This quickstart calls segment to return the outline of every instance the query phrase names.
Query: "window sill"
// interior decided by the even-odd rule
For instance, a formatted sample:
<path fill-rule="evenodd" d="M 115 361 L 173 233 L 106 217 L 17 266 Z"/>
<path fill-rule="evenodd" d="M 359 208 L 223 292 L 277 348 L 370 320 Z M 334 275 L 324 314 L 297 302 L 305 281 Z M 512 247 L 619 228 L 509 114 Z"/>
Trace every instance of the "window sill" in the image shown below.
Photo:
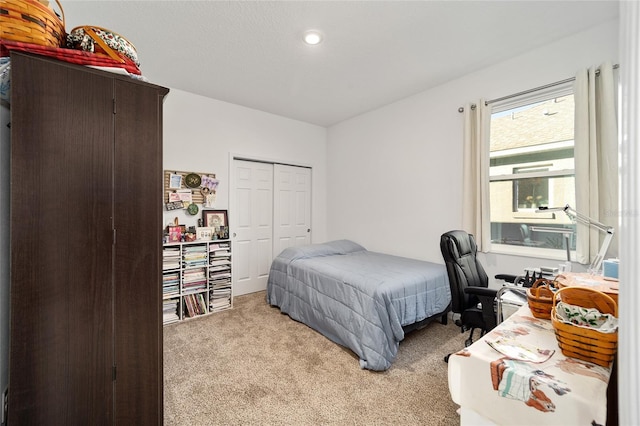
<path fill-rule="evenodd" d="M 494 254 L 502 254 L 545 259 L 550 260 L 566 261 L 566 251 L 561 249 L 553 249 L 511 245 L 495 243 L 491 244 L 490 252 Z M 571 258 L 575 259 L 575 252 L 571 250 Z"/>

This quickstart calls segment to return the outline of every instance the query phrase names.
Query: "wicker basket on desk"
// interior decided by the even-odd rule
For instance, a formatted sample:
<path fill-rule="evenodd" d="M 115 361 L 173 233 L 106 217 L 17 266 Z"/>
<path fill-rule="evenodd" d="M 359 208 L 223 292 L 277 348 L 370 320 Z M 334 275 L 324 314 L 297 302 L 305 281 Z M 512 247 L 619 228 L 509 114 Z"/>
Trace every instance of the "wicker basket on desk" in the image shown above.
<path fill-rule="evenodd" d="M 550 319 L 553 302 L 553 294 L 554 282 L 546 279 L 537 279 L 532 287 L 527 289 L 527 299 L 529 307 L 533 316 L 537 318 L 546 319 Z"/>
<path fill-rule="evenodd" d="M 553 297 L 553 304 L 551 312 L 551 318 L 558 344 L 564 356 L 576 358 L 602 366 L 609 367 L 615 356 L 617 349 L 618 332 L 604 333 L 594 329 L 580 327 L 563 322 L 557 318 L 556 308 L 558 299 L 568 304 L 589 308 L 594 308 L 605 314 L 611 314 L 617 317 L 617 304 L 612 298 L 601 292 L 583 287 L 566 287 L 558 290 Z"/>
<path fill-rule="evenodd" d="M 61 18 L 49 7 L 36 0 L 0 0 L 0 39 L 22 42 L 52 47 L 63 47 L 66 43 L 66 35 L 63 9 L 59 1 L 55 0 L 61 12 Z"/>

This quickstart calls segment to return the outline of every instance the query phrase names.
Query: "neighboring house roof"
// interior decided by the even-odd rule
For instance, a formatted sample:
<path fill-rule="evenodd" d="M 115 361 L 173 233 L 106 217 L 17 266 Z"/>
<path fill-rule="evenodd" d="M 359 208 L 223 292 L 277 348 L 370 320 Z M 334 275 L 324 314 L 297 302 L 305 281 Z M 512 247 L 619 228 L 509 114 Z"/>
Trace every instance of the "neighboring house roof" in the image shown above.
<path fill-rule="evenodd" d="M 574 139 L 574 108 L 573 95 L 569 95 L 543 102 L 522 110 L 517 108 L 513 109 L 511 113 L 505 113 L 501 116 L 492 118 L 490 129 L 491 152 L 498 151 Z M 545 125 L 541 126 L 540 118 L 544 118 Z"/>

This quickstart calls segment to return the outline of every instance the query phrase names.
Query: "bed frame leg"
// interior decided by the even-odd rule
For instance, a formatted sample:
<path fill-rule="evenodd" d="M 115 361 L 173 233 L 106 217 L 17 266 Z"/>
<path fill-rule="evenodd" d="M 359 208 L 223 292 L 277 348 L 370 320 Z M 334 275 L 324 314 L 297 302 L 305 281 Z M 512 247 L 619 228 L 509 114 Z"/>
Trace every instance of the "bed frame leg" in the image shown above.
<path fill-rule="evenodd" d="M 448 324 L 448 312 L 446 312 L 441 318 L 441 324 L 446 325 Z"/>

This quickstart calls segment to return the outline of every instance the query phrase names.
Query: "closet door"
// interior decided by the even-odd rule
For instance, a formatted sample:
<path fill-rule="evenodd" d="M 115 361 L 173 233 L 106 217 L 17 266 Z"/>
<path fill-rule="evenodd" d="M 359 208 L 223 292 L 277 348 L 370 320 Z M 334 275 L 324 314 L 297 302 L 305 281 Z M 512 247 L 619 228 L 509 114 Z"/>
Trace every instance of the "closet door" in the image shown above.
<path fill-rule="evenodd" d="M 235 202 L 232 210 L 237 223 L 230 223 L 235 235 L 233 245 L 233 271 L 234 281 L 233 288 L 234 295 L 238 295 L 265 290 L 272 259 L 273 217 L 273 164 L 236 160 L 234 164 L 235 186 Z"/>
<path fill-rule="evenodd" d="M 232 228 L 234 235 L 233 295 L 238 295 L 265 290 L 272 260 L 286 247 L 310 243 L 311 204 L 311 168 L 233 159 L 234 178 L 232 214 Z"/>
<path fill-rule="evenodd" d="M 311 238 L 311 168 L 274 164 L 274 257 L 287 247 L 310 244 Z"/>
<path fill-rule="evenodd" d="M 12 425 L 31 424 L 112 424 L 113 399 L 112 394 L 113 337 L 112 326 L 112 246 L 113 84 L 111 79 L 54 61 L 26 55 L 12 53 L 11 110 L 12 141 L 11 158 L 11 338 L 9 384 L 9 416 Z"/>
<path fill-rule="evenodd" d="M 115 398 L 116 423 L 131 425 L 163 424 L 161 287 L 157 284 L 161 281 L 160 255 L 162 251 L 161 231 L 162 227 L 162 98 L 168 90 L 149 85 L 117 80 L 115 84 L 116 102 L 114 184 L 114 222 L 116 234 L 115 255 L 115 349 L 116 365 Z"/>

